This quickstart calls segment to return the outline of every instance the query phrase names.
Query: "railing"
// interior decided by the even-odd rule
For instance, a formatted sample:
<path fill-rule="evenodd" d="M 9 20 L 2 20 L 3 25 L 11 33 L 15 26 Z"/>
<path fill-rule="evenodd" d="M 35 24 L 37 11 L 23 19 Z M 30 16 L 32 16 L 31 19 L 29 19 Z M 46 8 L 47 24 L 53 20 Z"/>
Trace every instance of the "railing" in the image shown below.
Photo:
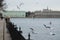
<path fill-rule="evenodd" d="M 14 24 L 11 24 L 13 23 L 7 20 L 6 25 L 7 28 L 11 36 L 12 40 L 26 40 L 21 34 L 22 31 L 18 31 Z"/>

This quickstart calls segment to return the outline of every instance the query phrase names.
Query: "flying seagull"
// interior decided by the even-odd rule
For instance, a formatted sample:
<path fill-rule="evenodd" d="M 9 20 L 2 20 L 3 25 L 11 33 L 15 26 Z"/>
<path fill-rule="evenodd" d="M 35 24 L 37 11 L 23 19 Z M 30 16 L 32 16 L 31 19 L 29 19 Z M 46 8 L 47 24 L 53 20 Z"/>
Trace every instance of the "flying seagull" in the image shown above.
<path fill-rule="evenodd" d="M 51 32 L 50 34 L 52 35 L 56 35 L 56 34 Z"/>
<path fill-rule="evenodd" d="M 52 27 L 48 26 L 44 25 L 46 24 L 42 24 L 46 27 L 44 28 L 49 28 L 50 29 Z"/>
<path fill-rule="evenodd" d="M 29 28 L 31 29 L 33 34 L 38 34 L 36 33 L 35 33 L 33 28 Z"/>
<path fill-rule="evenodd" d="M 19 9 L 21 8 L 17 6 L 18 10 Z"/>

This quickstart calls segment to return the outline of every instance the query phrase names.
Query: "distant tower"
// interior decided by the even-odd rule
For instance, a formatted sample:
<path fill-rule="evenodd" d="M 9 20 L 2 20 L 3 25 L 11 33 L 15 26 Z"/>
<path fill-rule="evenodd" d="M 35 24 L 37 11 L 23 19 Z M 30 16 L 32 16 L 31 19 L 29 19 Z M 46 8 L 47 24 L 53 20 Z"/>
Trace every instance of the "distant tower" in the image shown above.
<path fill-rule="evenodd" d="M 47 10 L 49 10 L 48 6 L 47 5 Z"/>

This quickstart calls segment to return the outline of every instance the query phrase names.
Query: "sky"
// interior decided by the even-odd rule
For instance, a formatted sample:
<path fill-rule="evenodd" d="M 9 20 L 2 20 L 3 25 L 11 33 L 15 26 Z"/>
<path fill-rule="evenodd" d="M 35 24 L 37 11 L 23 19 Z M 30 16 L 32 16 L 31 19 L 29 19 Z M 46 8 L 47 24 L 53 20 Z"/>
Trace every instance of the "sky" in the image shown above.
<path fill-rule="evenodd" d="M 60 12 L 60 0 L 5 0 L 4 2 L 6 3 L 7 7 L 6 11 L 7 10 L 12 10 L 16 11 L 14 10 L 25 11 L 34 11 L 46 9 L 48 7 L 50 9 L 55 10 L 59 10 Z M 22 5 L 21 6 L 21 4 L 22 4 Z"/>

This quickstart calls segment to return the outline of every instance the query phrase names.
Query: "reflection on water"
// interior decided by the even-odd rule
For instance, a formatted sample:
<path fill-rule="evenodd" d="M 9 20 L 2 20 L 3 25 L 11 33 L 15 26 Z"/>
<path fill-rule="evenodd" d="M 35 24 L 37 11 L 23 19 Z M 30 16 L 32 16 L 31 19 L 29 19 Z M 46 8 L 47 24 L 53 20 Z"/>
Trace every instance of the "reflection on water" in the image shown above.
<path fill-rule="evenodd" d="M 17 26 L 22 28 L 23 34 L 22 35 L 27 39 L 28 38 L 28 33 L 30 33 L 31 34 L 31 39 L 33 39 L 33 40 L 60 40 L 60 18 L 34 18 L 33 20 L 32 18 L 13 18 L 10 20 L 15 23 L 14 24 L 16 24 Z M 45 24 L 45 26 L 44 25 Z M 51 22 L 51 23 L 50 22 Z M 45 26 L 46 26 L 46 27 Z M 50 27 L 50 28 L 49 28 Z"/>

